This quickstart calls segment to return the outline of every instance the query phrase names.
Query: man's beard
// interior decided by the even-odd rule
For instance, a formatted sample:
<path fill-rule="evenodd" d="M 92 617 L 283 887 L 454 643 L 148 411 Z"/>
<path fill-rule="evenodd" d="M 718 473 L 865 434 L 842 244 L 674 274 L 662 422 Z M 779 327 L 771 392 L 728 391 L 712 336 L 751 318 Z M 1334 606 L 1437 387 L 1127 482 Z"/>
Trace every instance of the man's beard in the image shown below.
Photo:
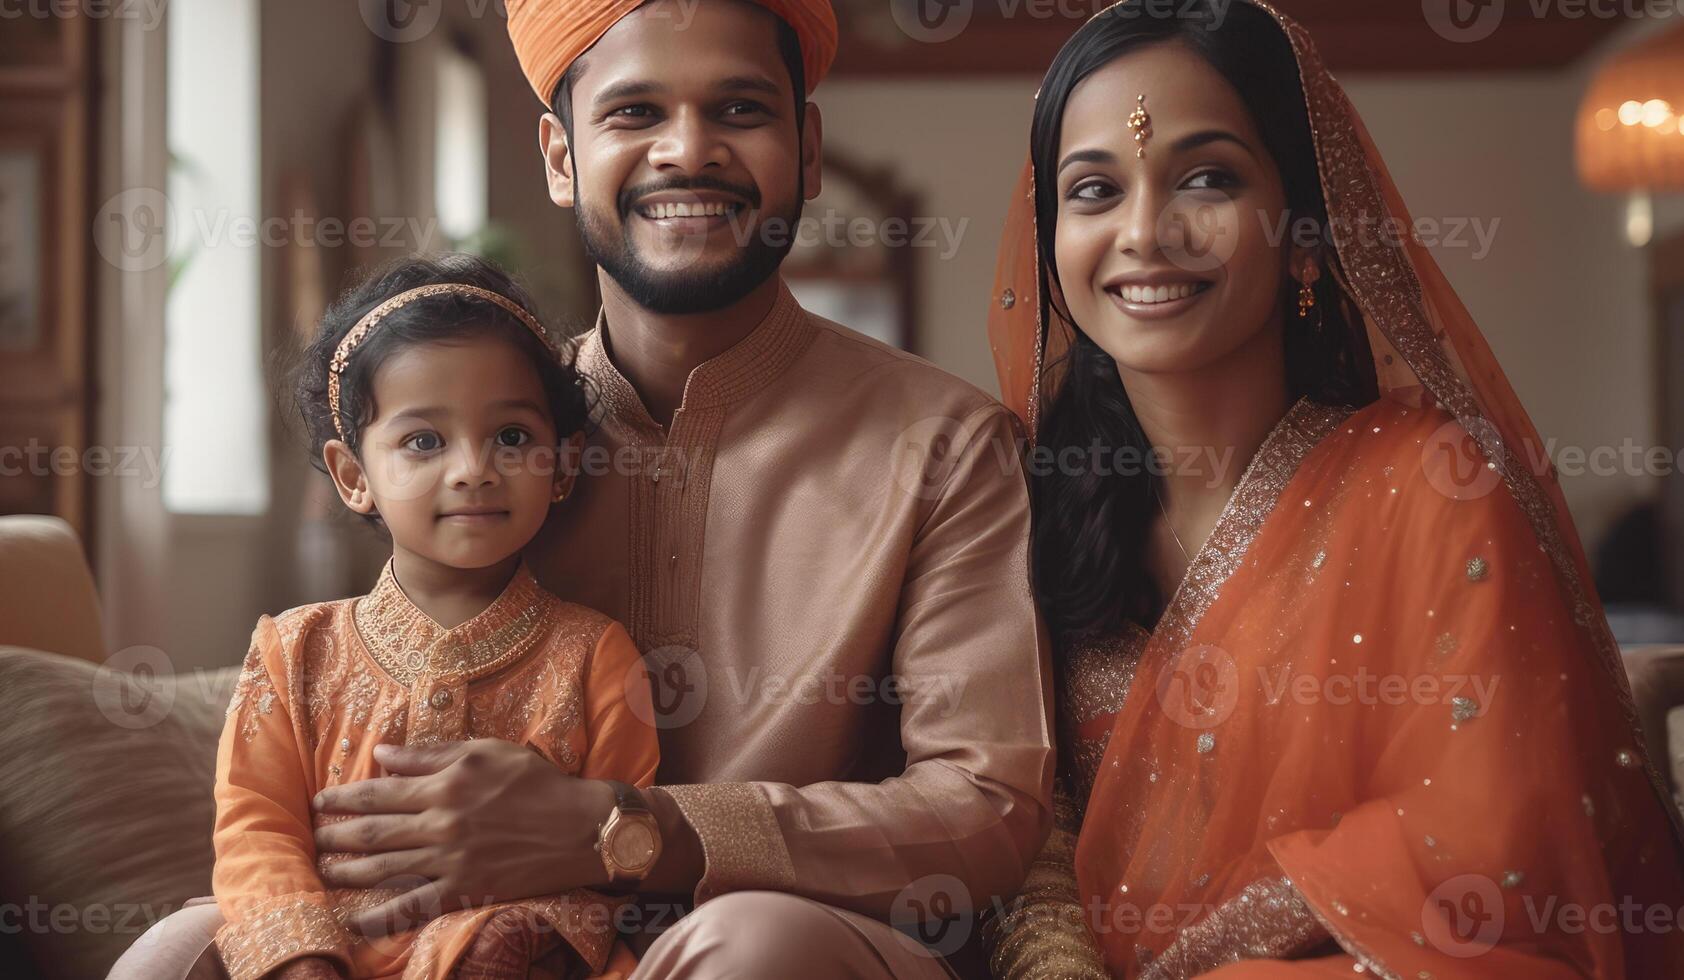
<path fill-rule="evenodd" d="M 671 315 L 704 313 L 721 309 L 743 298 L 773 275 L 794 244 L 794 234 L 802 209 L 802 196 L 798 193 L 792 215 L 774 217 L 769 227 L 785 229 L 780 241 L 768 241 L 767 219 L 763 216 L 738 254 L 723 267 L 665 271 L 652 268 L 632 244 L 628 225 L 634 214 L 622 196 L 618 229 L 582 200 L 578 201 L 579 231 L 587 255 L 612 278 L 632 300 L 651 312 Z M 718 187 L 713 181 L 700 180 L 667 184 L 662 189 Z M 759 207 L 759 195 L 750 192 L 748 209 Z M 644 187 L 635 196 L 652 192 Z"/>

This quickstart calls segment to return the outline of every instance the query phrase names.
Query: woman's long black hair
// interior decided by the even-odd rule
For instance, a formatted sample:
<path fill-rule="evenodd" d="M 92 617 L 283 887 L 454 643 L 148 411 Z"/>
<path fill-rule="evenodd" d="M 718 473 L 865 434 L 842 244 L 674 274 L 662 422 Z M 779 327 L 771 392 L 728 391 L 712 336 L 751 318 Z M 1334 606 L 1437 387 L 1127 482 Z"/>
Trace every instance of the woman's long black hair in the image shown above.
<path fill-rule="evenodd" d="M 1151 451 L 1112 359 L 1050 301 L 1049 278 L 1056 278 L 1055 239 L 1058 204 L 1054 175 L 1065 107 L 1078 83 L 1120 56 L 1152 44 L 1178 42 L 1208 60 L 1241 96 L 1281 173 L 1291 222 L 1312 218 L 1320 230 L 1328 224 L 1297 61 L 1285 33 L 1268 13 L 1248 4 L 1202 1 L 1188 10 L 1178 4 L 1174 16 L 1156 16 L 1139 3 L 1113 7 L 1089 21 L 1063 46 L 1045 77 L 1034 112 L 1031 140 L 1044 322 L 1068 325 L 1074 341 L 1055 369 L 1063 375 L 1057 391 L 1041 408 L 1038 438 L 1042 459 L 1057 459 L 1066 447 L 1084 455 L 1096 446 L 1142 459 Z M 1069 473 L 1054 465 L 1031 474 L 1034 520 L 1032 563 L 1037 595 L 1059 651 L 1089 637 L 1114 634 L 1130 621 L 1151 627 L 1164 602 L 1146 571 L 1144 560 L 1158 478 L 1148 471 L 1122 474 L 1091 467 Z M 1360 318 L 1347 306 L 1334 275 L 1323 275 L 1315 286 L 1321 318 L 1299 319 L 1295 290 L 1283 278 L 1281 303 L 1294 308 L 1287 315 L 1284 341 L 1288 389 L 1294 400 L 1305 395 L 1321 403 L 1360 406 L 1378 397 L 1369 346 Z M 1320 256 L 1324 265 L 1337 262 L 1330 246 Z M 1120 115 L 1133 108 L 1119 101 Z"/>

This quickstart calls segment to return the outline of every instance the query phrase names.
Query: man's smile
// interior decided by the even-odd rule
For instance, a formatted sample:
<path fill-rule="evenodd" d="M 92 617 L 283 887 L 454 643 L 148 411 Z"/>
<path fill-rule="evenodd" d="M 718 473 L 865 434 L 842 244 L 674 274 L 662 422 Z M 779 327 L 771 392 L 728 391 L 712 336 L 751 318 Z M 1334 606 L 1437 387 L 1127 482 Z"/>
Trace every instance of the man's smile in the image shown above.
<path fill-rule="evenodd" d="M 639 200 L 632 208 L 633 214 L 663 231 L 682 235 L 705 234 L 725 226 L 728 221 L 745 210 L 748 206 L 738 198 L 716 193 L 706 193 L 665 191 L 649 195 Z"/>

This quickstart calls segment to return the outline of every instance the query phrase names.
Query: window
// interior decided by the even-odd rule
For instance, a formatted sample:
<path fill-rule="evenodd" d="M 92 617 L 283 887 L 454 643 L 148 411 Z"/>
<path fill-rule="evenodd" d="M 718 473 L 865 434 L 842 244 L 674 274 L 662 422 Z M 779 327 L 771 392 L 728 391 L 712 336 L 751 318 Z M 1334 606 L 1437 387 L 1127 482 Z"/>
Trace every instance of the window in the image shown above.
<path fill-rule="evenodd" d="M 172 0 L 168 8 L 167 130 L 171 161 L 166 193 L 172 246 L 165 313 L 164 506 L 171 513 L 260 515 L 269 507 L 267 397 L 263 375 L 259 277 L 261 254 L 275 227 L 261 221 L 258 148 L 259 0 Z"/>
<path fill-rule="evenodd" d="M 488 130 L 485 82 L 480 67 L 457 47 L 449 44 L 440 47 L 436 63 L 435 194 L 437 214 L 443 236 L 456 248 L 484 233 L 488 218 Z"/>

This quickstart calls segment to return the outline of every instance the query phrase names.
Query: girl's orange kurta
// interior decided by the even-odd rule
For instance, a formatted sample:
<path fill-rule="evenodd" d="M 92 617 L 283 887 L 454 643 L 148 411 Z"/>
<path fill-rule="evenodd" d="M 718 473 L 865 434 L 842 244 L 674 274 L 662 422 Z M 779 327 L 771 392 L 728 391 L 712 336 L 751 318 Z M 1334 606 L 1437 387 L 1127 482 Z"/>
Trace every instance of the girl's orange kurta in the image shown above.
<path fill-rule="evenodd" d="M 417 928 L 387 937 L 365 938 L 346 928 L 350 915 L 413 888 L 414 881 L 395 881 L 389 889 L 329 889 L 318 874 L 325 865 L 353 855 L 315 853 L 313 829 L 349 815 L 313 815 L 309 801 L 321 788 L 384 775 L 372 756 L 374 746 L 494 737 L 526 745 L 569 774 L 650 785 L 657 767 L 658 747 L 640 655 L 622 626 L 600 613 L 558 599 L 538 586 L 524 564 L 493 605 L 469 621 L 447 630 L 431 620 L 403 595 L 389 562 L 372 592 L 361 598 L 313 604 L 260 620 L 228 711 L 217 760 L 214 890 L 226 921 L 216 940 L 232 980 L 258 978 L 288 960 L 313 955 L 336 959 L 351 977 L 444 978 L 494 911 L 515 905 L 547 921 L 597 974 L 629 963 L 629 953 L 615 942 L 614 913 L 621 900 L 583 889 L 526 901 L 445 912 Z"/>

